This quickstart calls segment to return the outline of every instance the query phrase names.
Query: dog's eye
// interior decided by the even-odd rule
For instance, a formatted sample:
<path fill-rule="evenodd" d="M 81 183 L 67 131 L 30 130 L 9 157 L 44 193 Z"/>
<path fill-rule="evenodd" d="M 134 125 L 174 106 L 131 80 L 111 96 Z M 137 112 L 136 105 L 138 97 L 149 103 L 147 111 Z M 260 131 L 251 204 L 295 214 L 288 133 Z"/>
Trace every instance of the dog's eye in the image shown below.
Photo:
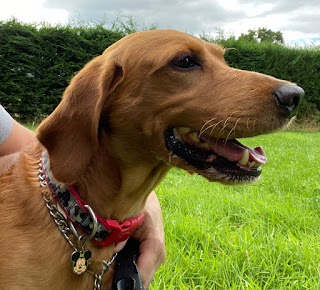
<path fill-rule="evenodd" d="M 185 56 L 180 57 L 172 61 L 172 64 L 177 67 L 183 69 L 188 69 L 193 68 L 197 66 L 200 66 L 199 62 L 193 57 L 189 55 L 185 55 Z"/>

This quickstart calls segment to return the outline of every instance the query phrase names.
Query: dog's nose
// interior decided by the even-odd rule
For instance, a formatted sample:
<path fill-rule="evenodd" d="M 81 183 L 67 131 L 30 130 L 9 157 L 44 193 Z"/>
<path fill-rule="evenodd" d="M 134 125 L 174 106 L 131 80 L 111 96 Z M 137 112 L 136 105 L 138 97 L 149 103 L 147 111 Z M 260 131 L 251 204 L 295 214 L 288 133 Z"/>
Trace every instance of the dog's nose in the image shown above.
<path fill-rule="evenodd" d="M 279 106 L 289 117 L 291 117 L 295 115 L 302 98 L 305 94 L 304 90 L 300 87 L 296 85 L 282 85 L 274 92 L 274 96 L 275 96 Z"/>

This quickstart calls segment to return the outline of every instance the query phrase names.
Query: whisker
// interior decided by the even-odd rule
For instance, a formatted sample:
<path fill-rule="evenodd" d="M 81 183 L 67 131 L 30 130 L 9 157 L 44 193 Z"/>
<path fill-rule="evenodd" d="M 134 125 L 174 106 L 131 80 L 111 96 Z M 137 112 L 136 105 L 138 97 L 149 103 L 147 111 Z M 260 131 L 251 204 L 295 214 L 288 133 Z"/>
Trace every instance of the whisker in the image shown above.
<path fill-rule="evenodd" d="M 238 118 L 238 119 L 235 123 L 234 127 L 230 130 L 225 140 L 227 141 L 225 142 L 227 142 L 229 138 L 233 131 L 234 132 L 235 132 L 237 125 L 241 118 Z"/>
<path fill-rule="evenodd" d="M 231 114 L 225 121 L 223 126 L 221 130 L 219 131 L 218 138 L 218 140 L 220 135 L 228 125 L 228 123 L 231 117 Z"/>
<path fill-rule="evenodd" d="M 253 131 L 255 131 L 255 125 L 257 121 L 258 120 L 254 120 L 253 123 Z"/>
<path fill-rule="evenodd" d="M 247 125 L 248 132 L 249 130 L 250 132 L 249 123 L 250 118 L 248 118 L 246 123 Z"/>
<path fill-rule="evenodd" d="M 211 126 L 211 129 L 209 136 L 209 140 L 210 139 L 212 134 L 214 130 L 222 121 L 223 120 L 220 121 L 214 125 L 210 126 L 209 128 L 208 126 L 208 130 Z"/>
<path fill-rule="evenodd" d="M 205 122 L 203 126 L 201 128 L 199 134 L 200 137 L 207 129 L 204 130 L 205 126 L 209 124 L 211 122 L 217 119 L 215 118 L 210 119 L 209 121 Z"/>
<path fill-rule="evenodd" d="M 202 134 L 199 134 L 199 137 L 202 137 L 200 136 L 208 130 L 211 129 L 211 131 L 209 135 L 209 139 L 213 131 L 222 121 L 221 119 L 220 121 L 215 124 L 213 124 L 209 126 L 200 133 Z"/>
<path fill-rule="evenodd" d="M 227 119 L 219 121 L 214 124 L 208 125 L 211 123 L 218 118 L 213 118 L 205 122 L 203 126 L 201 128 L 199 133 L 199 137 L 205 133 L 206 131 L 210 130 L 209 139 L 210 139 L 212 134 L 216 127 L 222 123 L 223 121 L 223 126 L 219 132 L 218 137 L 214 139 L 219 139 L 219 137 L 222 133 L 228 126 L 230 124 L 230 120 L 234 114 L 235 114 L 239 112 L 238 110 L 233 112 L 232 112 Z M 238 118 L 233 127 L 229 132 L 227 137 L 226 140 L 228 140 L 233 132 L 235 131 L 237 126 L 241 119 L 242 118 Z M 249 118 L 247 121 L 248 131 L 249 129 Z"/>

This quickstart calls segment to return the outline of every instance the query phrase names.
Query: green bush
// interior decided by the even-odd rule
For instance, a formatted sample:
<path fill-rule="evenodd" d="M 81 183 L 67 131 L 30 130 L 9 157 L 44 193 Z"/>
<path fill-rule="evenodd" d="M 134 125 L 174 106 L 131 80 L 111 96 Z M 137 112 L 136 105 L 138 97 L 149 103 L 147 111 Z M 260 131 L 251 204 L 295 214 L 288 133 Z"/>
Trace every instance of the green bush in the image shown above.
<path fill-rule="evenodd" d="M 320 112 L 320 50 L 314 49 L 308 49 L 288 48 L 284 46 L 268 43 L 256 43 L 231 40 L 221 42 L 227 48 L 226 57 L 227 62 L 232 66 L 237 68 L 255 71 L 271 75 L 280 79 L 288 80 L 301 86 L 305 90 L 306 95 L 302 102 L 299 117 L 311 117 L 308 113 L 316 114 L 315 118 L 319 118 Z"/>
<path fill-rule="evenodd" d="M 0 103 L 7 108 L 8 111 L 18 116 L 28 116 L 37 115 L 41 112 L 37 105 L 41 102 L 41 87 L 39 83 L 43 75 L 42 67 L 44 60 L 42 50 L 42 42 L 35 27 L 28 25 L 23 25 L 14 21 L 0 24 L 0 80 Z"/>
<path fill-rule="evenodd" d="M 102 53 L 104 49 L 121 38 L 126 34 L 135 30 L 131 27 L 125 29 L 120 25 L 121 30 L 115 23 L 113 30 L 105 29 L 101 23 L 95 26 L 86 25 L 69 26 L 39 26 L 20 23 L 15 19 L 5 22 L 0 22 L 0 103 L 14 116 L 24 122 L 37 122 L 45 116 L 51 113 L 58 103 L 64 90 L 67 86 L 72 76 L 84 66 L 93 57 Z M 227 48 L 226 59 L 231 66 L 238 68 L 261 72 L 272 75 L 278 78 L 289 80 L 298 84 L 307 92 L 300 111 L 300 117 L 315 115 L 320 121 L 320 50 L 313 49 L 290 49 L 283 46 L 269 43 L 260 43 L 246 42 L 233 39 L 219 41 Z"/>
<path fill-rule="evenodd" d="M 12 114 L 18 119 L 24 122 L 37 122 L 46 115 L 51 113 L 58 103 L 64 90 L 67 86 L 72 76 L 83 67 L 83 65 L 95 56 L 101 54 L 105 48 L 123 37 L 121 33 L 108 30 L 99 25 L 95 27 L 87 26 L 80 27 L 62 26 L 43 26 L 38 29 L 35 25 L 27 24 L 22 24 L 14 19 L 5 23 L 0 21 L 0 77 L 2 81 L 0 83 L 0 103 Z"/>

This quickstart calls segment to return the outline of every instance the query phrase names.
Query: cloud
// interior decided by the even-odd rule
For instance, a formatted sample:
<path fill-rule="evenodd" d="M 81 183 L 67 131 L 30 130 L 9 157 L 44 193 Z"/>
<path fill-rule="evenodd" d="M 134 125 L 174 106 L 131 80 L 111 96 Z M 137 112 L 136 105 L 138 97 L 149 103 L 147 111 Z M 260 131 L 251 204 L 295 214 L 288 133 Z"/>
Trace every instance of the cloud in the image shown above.
<path fill-rule="evenodd" d="M 41 22 L 45 21 L 53 24 L 62 23 L 67 23 L 69 15 L 67 11 L 62 9 L 58 7 L 55 9 L 49 9 L 42 6 L 44 0 L 32 0 L 32 2 L 20 0 L 11 0 L 6 2 L 6 4 L 1 6 L 0 13 L 0 20 L 7 20 L 13 17 L 15 17 L 21 21 L 32 23 L 35 22 Z"/>
<path fill-rule="evenodd" d="M 286 39 L 311 38 L 320 37 L 320 0 L 283 0 L 279 1 L 273 0 L 118 0 L 114 1 L 98 0 L 27 0 L 9 0 L 0 9 L 0 19 L 6 20 L 13 16 L 17 17 L 20 21 L 33 22 L 66 23 L 70 21 L 104 22 L 110 25 L 121 15 L 131 16 L 136 22 L 139 27 L 144 29 L 154 25 L 158 28 L 165 28 L 176 29 L 195 34 L 210 34 L 215 33 L 217 28 L 224 29 L 226 35 L 233 34 L 238 37 L 241 33 L 245 33 L 250 29 L 255 29 L 263 27 L 277 31 L 281 31 Z"/>
<path fill-rule="evenodd" d="M 289 30 L 301 31 L 308 34 L 319 34 L 320 22 L 320 5 L 317 6 L 319 7 L 302 7 L 290 13 L 290 21 L 286 28 Z"/>
<path fill-rule="evenodd" d="M 90 1 L 82 0 L 67 1 L 63 0 L 47 0 L 44 7 L 51 8 L 62 8 L 69 11 L 71 17 L 77 17 L 78 14 L 85 20 L 91 21 L 101 19 L 106 19 L 111 22 L 117 18 L 121 12 L 125 14 L 133 16 L 140 23 L 147 27 L 154 24 L 159 28 L 171 28 L 197 34 L 222 26 L 226 22 L 239 17 L 244 16 L 244 12 L 233 11 L 229 11 L 220 5 L 218 1 L 203 0 L 201 1 L 180 0 L 176 1 L 168 0 L 156 0 L 152 1 L 142 0 L 132 1 L 124 0 L 120 0 L 107 3 L 105 0 L 94 0 Z"/>

